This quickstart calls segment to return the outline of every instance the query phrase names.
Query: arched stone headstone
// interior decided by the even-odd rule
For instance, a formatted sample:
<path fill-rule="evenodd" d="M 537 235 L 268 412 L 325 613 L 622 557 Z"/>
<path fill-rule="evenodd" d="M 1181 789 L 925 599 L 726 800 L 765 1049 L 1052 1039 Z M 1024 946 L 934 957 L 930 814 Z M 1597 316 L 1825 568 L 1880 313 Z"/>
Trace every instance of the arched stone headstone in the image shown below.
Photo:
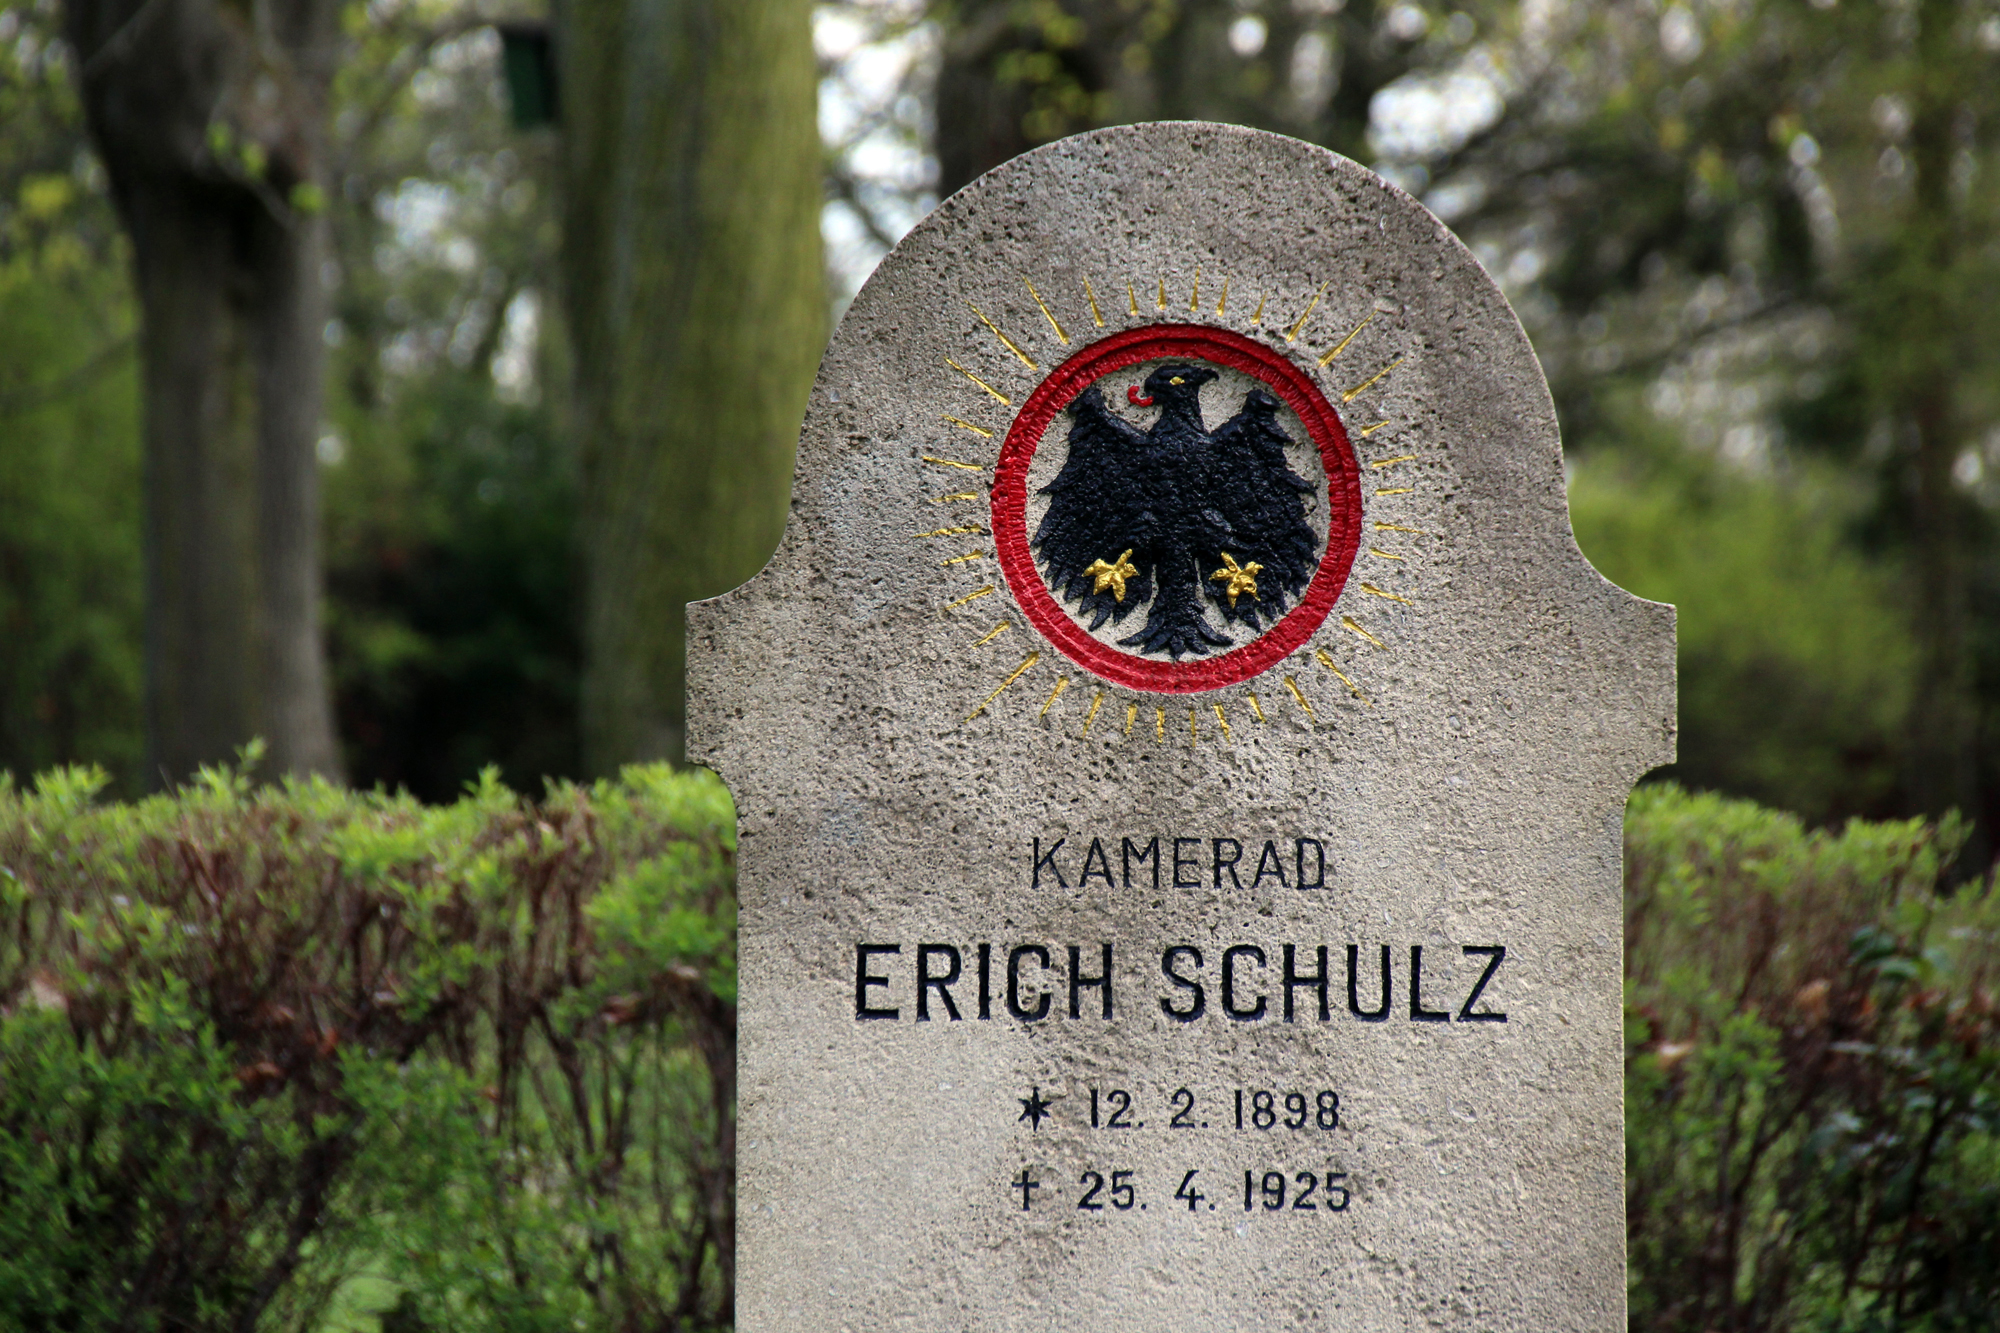
<path fill-rule="evenodd" d="M 1606 583 L 1573 543 L 1554 411 L 1532 350 L 1498 288 L 1449 231 L 1407 195 L 1351 162 L 1286 137 L 1177 122 L 1087 133 L 1011 161 L 945 202 L 880 265 L 832 340 L 805 420 L 786 537 L 757 579 L 692 611 L 690 753 L 729 781 L 740 811 L 741 965 L 739 1320 L 745 1330 L 1357 1329 L 1612 1330 L 1624 1326 L 1620 826 L 1629 786 L 1674 749 L 1673 613 Z"/>

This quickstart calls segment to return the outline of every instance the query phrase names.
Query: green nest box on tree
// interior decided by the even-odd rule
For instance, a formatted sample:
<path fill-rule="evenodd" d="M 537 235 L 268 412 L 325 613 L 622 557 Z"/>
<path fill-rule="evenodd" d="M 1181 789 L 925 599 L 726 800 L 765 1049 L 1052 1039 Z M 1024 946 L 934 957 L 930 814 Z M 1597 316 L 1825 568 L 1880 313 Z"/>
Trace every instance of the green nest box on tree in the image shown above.
<path fill-rule="evenodd" d="M 502 41 L 502 61 L 514 126 L 522 131 L 559 123 L 558 84 L 549 28 L 546 23 L 517 23 L 497 25 Z"/>

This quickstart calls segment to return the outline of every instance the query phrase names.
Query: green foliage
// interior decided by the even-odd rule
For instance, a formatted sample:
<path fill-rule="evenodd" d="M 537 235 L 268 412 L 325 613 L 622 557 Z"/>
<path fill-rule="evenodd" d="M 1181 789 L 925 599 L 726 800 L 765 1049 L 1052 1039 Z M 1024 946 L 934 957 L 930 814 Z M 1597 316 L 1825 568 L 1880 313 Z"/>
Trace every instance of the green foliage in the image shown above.
<path fill-rule="evenodd" d="M 1664 774 L 1691 785 L 1745 795 L 1820 823 L 1899 809 L 1900 734 L 1915 673 L 1908 614 L 1882 569 L 1853 549 L 1846 532 L 1866 501 L 1834 473 L 1804 469 L 1776 479 L 1705 459 L 1670 444 L 1591 451 L 1574 468 L 1570 491 L 1571 516 L 1581 548 L 1608 578 L 1639 595 L 1677 605 L 1680 676 L 1680 761 Z"/>
<path fill-rule="evenodd" d="M 0 10 L 0 228 L 0 645 L 0 768 L 28 772 L 86 758 L 111 770 L 124 790 L 136 789 L 140 759 L 139 451 L 133 303 L 124 269 L 125 255 L 99 168 L 85 150 L 81 120 L 50 10 Z"/>
<path fill-rule="evenodd" d="M 2000 895 L 1972 885 L 1946 897 L 1936 891 L 1964 827 L 1852 822 L 1841 832 L 1806 832 L 1793 816 L 1658 785 L 1634 795 L 1626 827 L 1628 1240 L 1631 1268 L 1631 1328 L 1648 1332 L 1934 1330 L 1987 1329 L 2000 1284 L 1989 1256 L 2000 1252 L 2000 1009 L 1995 997 Z"/>
<path fill-rule="evenodd" d="M 0 782 L 0 1326 L 174 1329 L 316 1328 L 346 1282 L 364 1274 L 400 1289 L 400 1311 L 438 1329 L 622 1329 L 672 1318 L 684 1329 L 726 1324 L 733 1223 L 734 1001 L 733 809 L 712 776 L 634 768 L 588 789 L 562 785 L 539 805 L 520 802 L 489 773 L 449 808 L 307 782 L 256 788 L 243 770 L 206 771 L 193 787 L 131 805 L 97 805 L 101 773 L 59 769 L 25 792 Z"/>
<path fill-rule="evenodd" d="M 733 1239 L 734 993 L 733 809 L 713 777 L 643 768 L 528 805 L 487 774 L 450 808 L 306 783 L 258 788 L 243 770 L 207 771 L 193 788 L 131 805 L 98 804 L 102 773 L 58 769 L 26 792 L 0 780 L 0 1326 L 318 1329 L 337 1306 L 407 1328 L 509 1331 L 729 1326 Z M 1907 821 L 1808 833 L 1794 817 L 1661 784 L 1636 794 L 1626 819 L 1628 1216 L 1634 1330 L 1829 1333 L 1984 1328 L 2000 1284 L 1986 1256 L 2000 1246 L 2000 895 L 1936 890 L 1963 828 Z"/>
<path fill-rule="evenodd" d="M 329 532 L 329 646 L 348 769 L 356 782 L 401 787 L 426 800 L 447 800 L 467 776 L 492 763 L 510 784 L 524 789 L 576 770 L 577 578 L 574 549 L 575 491 L 572 458 L 541 409 L 497 401 L 486 377 L 445 367 L 402 387 L 395 401 L 368 413 L 345 409 L 347 458 L 326 473 Z"/>
<path fill-rule="evenodd" d="M 344 280 L 337 301 L 323 476 L 327 531 L 328 647 L 347 772 L 358 785 L 386 784 L 441 803 L 488 763 L 521 790 L 578 771 L 576 702 L 579 661 L 575 454 L 554 410 L 567 374 L 553 354 L 562 341 L 550 317 L 555 239 L 551 141 L 512 130 L 499 95 L 500 41 L 491 28 L 459 31 L 463 16 L 449 4 L 350 14 L 351 55 L 337 79 L 335 124 L 348 166 L 329 212 Z"/>

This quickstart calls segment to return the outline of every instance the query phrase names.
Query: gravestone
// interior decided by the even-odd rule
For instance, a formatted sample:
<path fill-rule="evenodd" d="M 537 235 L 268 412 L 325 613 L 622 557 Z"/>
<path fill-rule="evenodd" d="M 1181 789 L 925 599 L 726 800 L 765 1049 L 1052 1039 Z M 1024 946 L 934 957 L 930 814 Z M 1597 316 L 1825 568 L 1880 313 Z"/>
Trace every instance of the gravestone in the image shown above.
<path fill-rule="evenodd" d="M 1593 571 L 1571 538 L 1556 421 L 1535 357 L 1502 295 L 1470 253 L 1412 198 L 1353 163 L 1297 140 L 1182 122 L 1087 133 L 1014 160 L 943 203 L 884 261 L 847 313 L 821 367 L 804 426 L 785 539 L 759 577 L 690 613 L 690 755 L 727 779 L 740 812 L 741 951 L 738 1312 L 744 1330 L 1616 1330 L 1624 1325 L 1620 824 L 1630 784 L 1673 754 L 1672 609 L 1633 599 Z"/>

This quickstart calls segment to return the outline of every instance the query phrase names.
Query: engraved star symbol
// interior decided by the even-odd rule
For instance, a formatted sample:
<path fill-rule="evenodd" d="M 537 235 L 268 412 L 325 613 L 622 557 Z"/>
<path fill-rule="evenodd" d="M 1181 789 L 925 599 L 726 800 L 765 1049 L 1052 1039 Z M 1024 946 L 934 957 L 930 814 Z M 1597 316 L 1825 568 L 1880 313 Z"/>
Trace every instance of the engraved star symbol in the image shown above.
<path fill-rule="evenodd" d="M 1051 1100 L 1041 1098 L 1038 1086 L 1031 1089 L 1031 1097 L 1017 1099 L 1024 1109 L 1017 1120 L 1030 1121 L 1031 1129 L 1038 1130 L 1042 1119 L 1052 1118 Z"/>
<path fill-rule="evenodd" d="M 1115 600 L 1122 603 L 1125 592 L 1126 581 L 1138 576 L 1138 569 L 1128 561 L 1134 550 L 1128 548 L 1112 564 L 1099 559 L 1095 560 L 1083 570 L 1084 574 L 1095 578 L 1093 593 L 1101 593 L 1108 586 L 1115 588 Z"/>
<path fill-rule="evenodd" d="M 1228 552 L 1223 552 L 1221 557 L 1226 567 L 1215 571 L 1210 577 L 1210 581 L 1226 581 L 1225 591 L 1233 609 L 1239 595 L 1246 593 L 1255 598 L 1257 594 L 1256 576 L 1264 567 L 1255 560 L 1240 566 Z"/>

